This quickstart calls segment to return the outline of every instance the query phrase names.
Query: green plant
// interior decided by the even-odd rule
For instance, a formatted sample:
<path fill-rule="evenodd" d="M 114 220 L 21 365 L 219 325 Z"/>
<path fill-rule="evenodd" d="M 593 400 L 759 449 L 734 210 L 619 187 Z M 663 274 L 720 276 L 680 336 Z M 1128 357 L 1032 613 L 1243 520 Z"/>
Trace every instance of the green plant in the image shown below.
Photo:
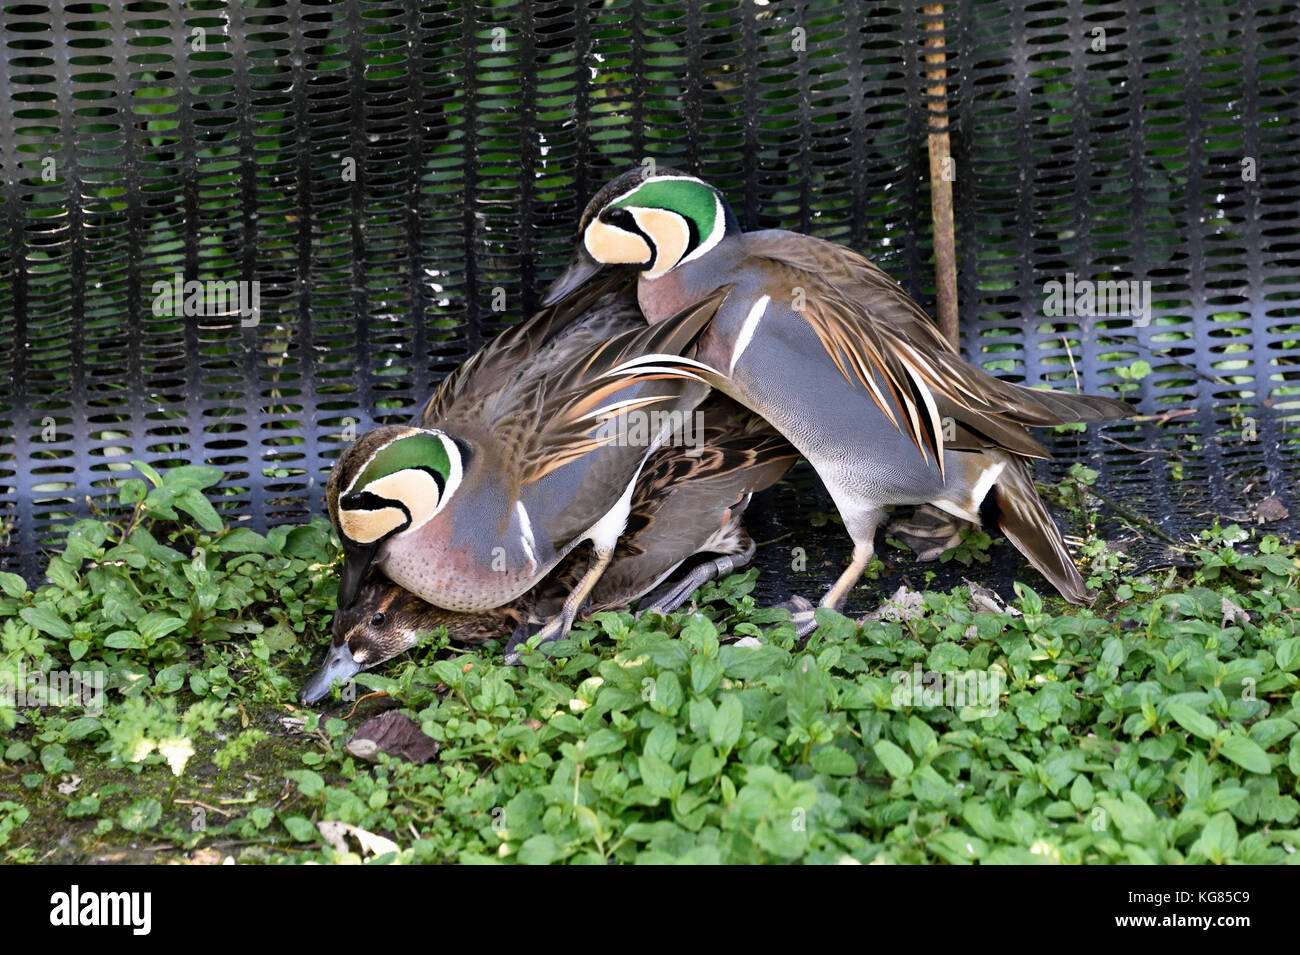
<path fill-rule="evenodd" d="M 418 766 L 386 756 L 364 764 L 345 747 L 353 728 L 373 711 L 366 702 L 351 720 L 297 710 L 292 697 L 321 645 L 333 599 L 335 543 L 323 522 L 261 534 L 222 526 L 188 491 L 209 488 L 213 473 L 180 468 L 123 493 L 128 513 L 74 525 L 44 584 L 33 591 L 13 575 L 0 577 L 0 668 L 52 674 L 72 668 L 105 675 L 103 710 L 0 705 L 8 734 L 0 767 L 0 840 L 9 861 L 85 858 L 148 838 L 166 858 L 198 848 L 234 846 L 244 861 L 491 862 L 1280 862 L 1299 845 L 1300 565 L 1296 544 L 1234 526 L 1209 528 L 1189 554 L 1196 566 L 1152 579 L 1125 574 L 1122 557 L 1093 539 L 1083 545 L 1093 579 L 1111 589 L 1093 608 L 1070 608 L 1021 584 L 1007 612 L 972 603 L 965 590 L 922 594 L 917 615 L 859 624 L 822 609 L 819 631 L 801 643 L 781 613 L 758 606 L 754 571 L 705 585 L 691 614 L 600 614 L 516 669 L 499 664 L 501 641 L 458 652 L 442 637 L 357 681 L 389 695 L 441 748 L 436 761 Z M 1095 475 L 1077 469 L 1066 488 L 1085 489 Z"/>

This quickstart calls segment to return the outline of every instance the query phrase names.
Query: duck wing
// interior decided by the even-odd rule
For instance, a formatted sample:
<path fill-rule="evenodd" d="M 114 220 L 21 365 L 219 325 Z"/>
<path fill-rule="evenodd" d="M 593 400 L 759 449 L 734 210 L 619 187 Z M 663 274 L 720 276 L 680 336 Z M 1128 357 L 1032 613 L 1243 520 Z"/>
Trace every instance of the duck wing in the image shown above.
<path fill-rule="evenodd" d="M 804 288 L 802 307 L 795 310 L 805 319 L 842 375 L 865 386 L 882 412 L 922 450 L 941 462 L 944 443 L 944 418 L 950 417 L 969 435 L 1025 456 L 1046 457 L 1042 447 L 1025 432 L 1025 428 L 1126 418 L 1134 412 L 1126 402 L 1102 396 L 1073 394 L 1029 388 L 1001 380 L 965 361 L 903 288 L 873 263 L 849 249 L 812 237 L 786 232 L 771 231 L 745 234 L 745 257 L 738 267 L 759 269 L 774 288 Z"/>

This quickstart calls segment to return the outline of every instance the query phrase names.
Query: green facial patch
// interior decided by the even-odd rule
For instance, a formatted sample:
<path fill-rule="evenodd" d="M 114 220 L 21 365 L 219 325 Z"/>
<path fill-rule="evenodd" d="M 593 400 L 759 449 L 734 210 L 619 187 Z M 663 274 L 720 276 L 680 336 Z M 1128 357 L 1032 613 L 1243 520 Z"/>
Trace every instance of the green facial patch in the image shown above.
<path fill-rule="evenodd" d="M 445 481 L 450 471 L 450 463 L 443 439 L 433 434 L 415 433 L 394 441 L 375 454 L 352 486 L 353 491 L 360 491 L 373 481 L 408 468 L 432 469 Z"/>
<path fill-rule="evenodd" d="M 686 217 L 694 222 L 701 242 L 712 233 L 716 221 L 717 206 L 714 194 L 710 187 L 696 180 L 685 179 L 650 180 L 613 205 L 618 208 L 631 206 L 666 209 Z"/>

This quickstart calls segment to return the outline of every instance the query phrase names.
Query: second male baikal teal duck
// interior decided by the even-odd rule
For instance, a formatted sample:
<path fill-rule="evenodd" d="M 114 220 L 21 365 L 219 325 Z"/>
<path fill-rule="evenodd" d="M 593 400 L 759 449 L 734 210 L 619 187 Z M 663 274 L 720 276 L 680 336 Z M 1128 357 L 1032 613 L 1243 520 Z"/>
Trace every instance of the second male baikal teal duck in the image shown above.
<path fill-rule="evenodd" d="M 541 643 L 564 634 L 609 564 L 629 516 L 634 489 L 647 457 L 668 439 L 709 391 L 693 374 L 641 364 L 639 360 L 677 361 L 709 319 L 717 301 L 707 301 L 652 327 L 645 324 L 625 280 L 594 284 L 501 334 L 442 382 L 413 426 L 383 426 L 364 435 L 346 449 L 331 474 L 326 496 L 330 516 L 341 538 L 345 559 L 337 604 L 344 611 L 352 605 L 372 564 L 394 583 L 431 604 L 449 611 L 478 612 L 504 606 L 536 586 L 578 545 L 591 542 L 591 557 L 558 612 L 541 630 Z"/>
<path fill-rule="evenodd" d="M 838 610 L 872 558 L 874 537 L 890 506 L 928 504 L 964 522 L 991 520 L 1070 602 L 1087 602 L 1089 594 L 1058 529 L 1035 489 L 1028 462 L 1048 455 L 1026 428 L 1124 418 L 1132 413 L 1127 403 L 1106 397 L 1031 389 L 1003 381 L 964 361 L 913 299 L 879 268 L 849 248 L 784 230 L 743 233 L 720 191 L 696 177 L 660 167 L 639 167 L 606 184 L 590 202 L 581 218 L 575 260 L 547 294 L 547 303 L 558 304 L 596 278 L 630 268 L 638 273 L 637 298 L 647 322 L 655 323 L 721 297 L 691 359 L 673 362 L 767 419 L 814 467 L 834 500 L 854 545 L 851 563 L 821 601 Z M 800 613 L 800 632 L 813 629 L 812 613 Z M 643 366 L 664 371 L 669 365 L 650 357 Z"/>

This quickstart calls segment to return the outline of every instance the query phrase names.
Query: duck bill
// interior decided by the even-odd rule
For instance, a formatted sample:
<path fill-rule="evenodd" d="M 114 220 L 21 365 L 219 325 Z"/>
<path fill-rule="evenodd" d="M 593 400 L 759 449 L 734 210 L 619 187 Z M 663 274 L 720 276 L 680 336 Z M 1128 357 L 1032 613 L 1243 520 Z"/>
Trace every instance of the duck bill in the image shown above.
<path fill-rule="evenodd" d="M 343 542 L 344 562 L 337 597 L 337 610 L 345 610 L 350 608 L 357 598 L 367 571 L 371 565 L 379 548 L 379 544 L 360 545 L 350 542 Z"/>
<path fill-rule="evenodd" d="M 326 696 L 334 683 L 345 683 L 362 670 L 362 666 L 357 664 L 346 642 L 338 646 L 331 646 L 319 671 L 308 681 L 299 694 L 300 701 L 305 704 L 312 704 Z"/>
<path fill-rule="evenodd" d="M 598 262 L 580 245 L 566 270 L 548 289 L 542 301 L 543 307 L 549 307 L 562 301 L 597 275 L 605 267 Z"/>

